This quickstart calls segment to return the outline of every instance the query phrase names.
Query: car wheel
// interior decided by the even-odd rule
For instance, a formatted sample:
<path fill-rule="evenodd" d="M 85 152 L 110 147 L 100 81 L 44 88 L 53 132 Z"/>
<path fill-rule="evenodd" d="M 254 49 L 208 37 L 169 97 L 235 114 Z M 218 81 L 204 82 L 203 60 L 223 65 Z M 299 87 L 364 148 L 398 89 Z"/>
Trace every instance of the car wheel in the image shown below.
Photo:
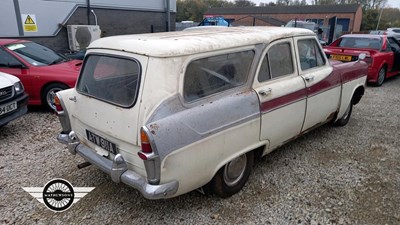
<path fill-rule="evenodd" d="M 208 184 L 203 187 L 204 192 L 207 194 L 214 194 L 223 198 L 229 197 L 239 192 L 243 187 L 247 181 L 250 175 L 254 161 L 254 153 L 251 151 L 236 158 L 226 164 L 222 167 Z"/>
<path fill-rule="evenodd" d="M 334 123 L 335 126 L 344 126 L 349 122 L 352 111 L 353 106 L 352 101 L 351 101 L 349 105 L 346 110 L 346 111 L 342 117 L 335 122 Z"/>
<path fill-rule="evenodd" d="M 55 110 L 54 97 L 56 92 L 63 90 L 70 88 L 69 87 L 63 84 L 58 83 L 54 83 L 47 86 L 44 90 L 42 94 L 42 104 L 48 109 L 53 111 Z"/>
<path fill-rule="evenodd" d="M 377 85 L 375 86 L 381 86 L 383 83 L 385 79 L 386 75 L 386 67 L 383 67 L 379 70 L 377 80 L 375 84 Z"/>

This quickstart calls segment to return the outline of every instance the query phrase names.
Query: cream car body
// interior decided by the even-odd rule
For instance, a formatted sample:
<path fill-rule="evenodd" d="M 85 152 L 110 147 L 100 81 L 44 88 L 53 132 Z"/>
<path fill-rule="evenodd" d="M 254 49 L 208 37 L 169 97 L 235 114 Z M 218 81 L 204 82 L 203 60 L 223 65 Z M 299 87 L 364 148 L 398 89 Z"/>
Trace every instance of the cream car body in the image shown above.
<path fill-rule="evenodd" d="M 197 29 L 179 32 L 118 36 L 100 39 L 90 44 L 76 88 L 58 92 L 58 113 L 63 129 L 57 140 L 68 145 L 71 153 L 78 154 L 111 176 L 113 181 L 125 183 L 137 189 L 147 198 L 156 199 L 173 197 L 204 186 L 206 191 L 226 197 L 238 192 L 243 186 L 250 174 L 253 158 L 267 154 L 279 146 L 326 122 L 333 121 L 340 125 L 346 125 L 353 104 L 357 104 L 364 92 L 367 67 L 363 61 L 344 64 L 327 60 L 314 33 L 305 29 L 265 27 L 256 27 Z"/>

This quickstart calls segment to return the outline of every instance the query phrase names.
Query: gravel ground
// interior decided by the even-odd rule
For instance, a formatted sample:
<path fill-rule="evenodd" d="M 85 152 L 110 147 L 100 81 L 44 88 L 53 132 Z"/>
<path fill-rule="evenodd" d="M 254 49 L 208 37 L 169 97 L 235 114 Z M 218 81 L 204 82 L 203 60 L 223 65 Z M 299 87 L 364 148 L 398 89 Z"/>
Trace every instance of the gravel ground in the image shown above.
<path fill-rule="evenodd" d="M 123 184 L 116 184 L 107 176 L 93 166 L 78 170 L 76 164 L 83 162 L 82 158 L 70 155 L 65 147 L 57 142 L 55 138 L 60 130 L 60 126 L 55 115 L 36 108 L 31 108 L 28 114 L 0 129 L 0 224 L 313 224 L 400 224 L 400 96 L 399 92 L 400 76 L 388 81 L 380 88 L 368 88 L 362 101 L 354 108 L 352 117 L 348 125 L 344 127 L 323 126 L 276 150 L 256 164 L 249 181 L 243 190 L 233 197 L 226 199 L 204 196 L 195 191 L 173 199 L 152 201 L 145 199 L 135 190 Z M 53 213 L 22 189 L 22 187 L 42 187 L 50 180 L 56 178 L 65 178 L 76 187 L 97 187 L 66 212 Z"/>

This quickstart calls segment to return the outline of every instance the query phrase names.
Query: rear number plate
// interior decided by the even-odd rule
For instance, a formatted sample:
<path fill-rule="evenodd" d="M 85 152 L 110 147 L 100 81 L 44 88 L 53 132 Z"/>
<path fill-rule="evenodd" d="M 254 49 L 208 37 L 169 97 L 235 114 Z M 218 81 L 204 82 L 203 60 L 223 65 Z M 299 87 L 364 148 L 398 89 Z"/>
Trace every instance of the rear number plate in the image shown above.
<path fill-rule="evenodd" d="M 350 61 L 352 60 L 352 56 L 340 55 L 331 55 L 331 58 L 335 60 L 344 61 Z"/>
<path fill-rule="evenodd" d="M 15 102 L 13 102 L 8 104 L 2 105 L 0 105 L 0 115 L 2 115 L 15 110 L 17 109 L 17 103 Z"/>
<path fill-rule="evenodd" d="M 86 130 L 86 132 L 88 140 L 100 147 L 104 149 L 113 154 L 117 154 L 117 148 L 116 144 L 115 144 L 100 136 L 91 132 L 91 131 Z"/>

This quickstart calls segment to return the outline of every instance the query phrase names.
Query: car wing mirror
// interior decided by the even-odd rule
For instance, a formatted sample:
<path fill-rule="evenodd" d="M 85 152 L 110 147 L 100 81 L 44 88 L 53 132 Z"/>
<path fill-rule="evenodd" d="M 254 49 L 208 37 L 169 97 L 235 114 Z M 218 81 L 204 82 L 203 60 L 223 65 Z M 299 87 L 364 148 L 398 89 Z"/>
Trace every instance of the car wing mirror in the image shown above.
<path fill-rule="evenodd" d="M 8 66 L 10 68 L 22 68 L 20 69 L 26 68 L 25 65 L 21 64 L 23 63 L 16 62 L 12 62 L 14 63 L 8 63 L 7 67 Z"/>

